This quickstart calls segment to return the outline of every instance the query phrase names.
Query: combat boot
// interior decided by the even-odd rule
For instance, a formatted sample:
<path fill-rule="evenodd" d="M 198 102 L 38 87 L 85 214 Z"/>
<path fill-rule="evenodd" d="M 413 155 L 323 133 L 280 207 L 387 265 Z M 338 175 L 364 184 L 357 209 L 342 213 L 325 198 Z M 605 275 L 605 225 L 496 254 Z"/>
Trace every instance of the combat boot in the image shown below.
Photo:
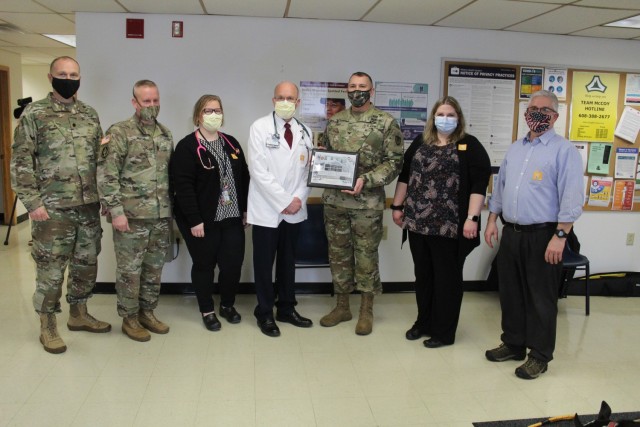
<path fill-rule="evenodd" d="M 141 342 L 145 342 L 150 340 L 151 336 L 147 330 L 143 327 L 138 320 L 138 316 L 134 314 L 123 318 L 122 330 L 127 336 L 133 340 Z"/>
<path fill-rule="evenodd" d="M 331 327 L 335 326 L 341 322 L 350 320 L 352 319 L 352 315 L 350 311 L 349 300 L 349 293 L 343 293 L 341 294 L 337 294 L 337 301 L 336 306 L 331 312 L 320 319 L 321 326 L 327 327 Z"/>
<path fill-rule="evenodd" d="M 102 333 L 111 331 L 111 326 L 109 323 L 97 320 L 87 312 L 87 306 L 83 303 L 78 304 L 70 304 L 70 316 L 67 325 L 69 330 L 74 331 L 85 331 L 95 333 Z"/>
<path fill-rule="evenodd" d="M 138 315 L 138 319 L 141 325 L 145 328 L 152 332 L 159 334 L 166 334 L 170 331 L 170 327 L 156 318 L 152 310 L 140 310 Z"/>
<path fill-rule="evenodd" d="M 355 330 L 356 334 L 361 335 L 369 335 L 372 331 L 373 317 L 373 313 L 372 309 L 373 305 L 374 293 L 364 292 L 361 295 L 361 305 L 360 309 L 359 318 Z"/>
<path fill-rule="evenodd" d="M 57 354 L 65 352 L 67 348 L 61 337 L 58 335 L 56 318 L 54 313 L 39 313 L 41 325 L 41 333 L 39 338 L 44 348 L 44 350 L 50 353 Z"/>

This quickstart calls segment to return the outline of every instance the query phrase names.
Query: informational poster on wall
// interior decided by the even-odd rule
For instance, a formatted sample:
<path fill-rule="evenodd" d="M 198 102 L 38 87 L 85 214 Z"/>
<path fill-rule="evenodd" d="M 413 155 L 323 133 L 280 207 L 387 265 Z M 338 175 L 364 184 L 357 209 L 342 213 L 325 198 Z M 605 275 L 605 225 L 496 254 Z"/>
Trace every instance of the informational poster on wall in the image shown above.
<path fill-rule="evenodd" d="M 375 98 L 374 103 L 377 108 L 387 112 L 393 116 L 398 122 L 401 128 L 405 145 L 409 144 L 419 135 L 423 133 L 428 113 L 428 84 L 424 83 L 388 82 L 375 82 Z"/>
<path fill-rule="evenodd" d="M 640 74 L 626 74 L 625 97 L 624 104 L 632 106 L 640 106 Z"/>
<path fill-rule="evenodd" d="M 638 161 L 638 148 L 617 147 L 616 150 L 615 169 L 614 176 L 617 179 L 635 179 L 636 168 Z"/>
<path fill-rule="evenodd" d="M 576 141 L 613 142 L 617 119 L 617 110 L 620 75 L 616 73 L 598 73 L 577 71 L 573 72 L 571 114 L 570 133 L 570 139 Z"/>
<path fill-rule="evenodd" d="M 544 69 L 540 67 L 522 67 L 520 70 L 520 91 L 519 95 L 520 99 L 530 99 L 532 94 L 542 89 L 543 77 Z"/>
<path fill-rule="evenodd" d="M 319 132 L 324 132 L 327 120 L 334 114 L 350 106 L 347 95 L 347 83 L 330 82 L 300 81 L 300 95 L 301 103 L 298 112 L 299 119 L 311 128 L 314 133 Z"/>
<path fill-rule="evenodd" d="M 554 68 L 549 67 L 545 68 L 544 89 L 545 89 L 556 94 L 557 98 L 561 101 L 566 100 L 567 68 Z"/>
<path fill-rule="evenodd" d="M 591 179 L 591 184 L 589 188 L 589 199 L 588 204 L 589 206 L 606 207 L 609 205 L 612 191 L 613 177 L 601 177 L 593 176 Z"/>
<path fill-rule="evenodd" d="M 516 95 L 516 85 L 517 69 L 508 67 L 449 63 L 446 70 L 448 77 L 447 94 L 457 99 L 460 104 L 467 123 L 467 132 L 475 136 L 483 145 L 489 155 L 492 166 L 499 167 L 512 141 L 514 113 L 514 99 Z"/>
<path fill-rule="evenodd" d="M 629 211 L 633 209 L 634 189 L 634 180 L 616 180 L 614 183 L 613 193 L 613 197 L 612 210 Z"/>

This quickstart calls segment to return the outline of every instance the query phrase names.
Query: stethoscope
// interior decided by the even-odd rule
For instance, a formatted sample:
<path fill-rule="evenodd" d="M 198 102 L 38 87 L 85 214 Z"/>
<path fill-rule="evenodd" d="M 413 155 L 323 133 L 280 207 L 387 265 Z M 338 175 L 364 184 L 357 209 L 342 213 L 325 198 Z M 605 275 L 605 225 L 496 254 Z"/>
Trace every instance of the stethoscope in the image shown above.
<path fill-rule="evenodd" d="M 272 112 L 273 124 L 274 128 L 274 132 L 272 135 L 272 143 L 266 145 L 270 148 L 278 148 L 280 144 L 280 135 L 278 131 L 275 116 L 275 112 Z M 310 141 L 311 139 L 311 135 L 303 124 L 295 117 L 292 117 L 301 128 L 302 139 L 304 139 L 305 133 Z"/>

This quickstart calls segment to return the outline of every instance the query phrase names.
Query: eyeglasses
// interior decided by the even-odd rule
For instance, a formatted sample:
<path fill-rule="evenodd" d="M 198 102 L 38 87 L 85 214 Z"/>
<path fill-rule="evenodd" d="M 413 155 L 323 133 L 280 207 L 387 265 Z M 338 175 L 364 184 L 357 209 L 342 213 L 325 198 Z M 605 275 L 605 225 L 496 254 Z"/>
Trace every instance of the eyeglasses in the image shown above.
<path fill-rule="evenodd" d="M 273 98 L 277 101 L 285 101 L 285 100 L 289 102 L 294 103 L 298 100 L 297 99 L 296 97 L 289 97 L 277 96 Z"/>
<path fill-rule="evenodd" d="M 526 111 L 530 113 L 540 112 L 544 114 L 553 114 L 558 112 L 550 108 L 546 107 L 539 108 L 534 106 L 529 106 Z"/>
<path fill-rule="evenodd" d="M 222 114 L 222 109 L 220 108 L 205 108 L 207 109 L 203 109 L 203 114 L 206 115 L 210 115 L 214 113 L 218 114 Z"/>

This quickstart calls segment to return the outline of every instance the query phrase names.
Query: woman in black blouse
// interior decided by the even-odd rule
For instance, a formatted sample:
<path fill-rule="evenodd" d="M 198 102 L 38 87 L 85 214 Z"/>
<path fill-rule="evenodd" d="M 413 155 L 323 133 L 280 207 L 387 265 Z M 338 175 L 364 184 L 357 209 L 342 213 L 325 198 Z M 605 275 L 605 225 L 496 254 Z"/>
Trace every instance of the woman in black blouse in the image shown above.
<path fill-rule="evenodd" d="M 177 145 L 171 160 L 170 168 L 172 188 L 174 192 L 174 212 L 179 229 L 184 238 L 192 260 L 191 278 L 204 324 L 208 330 L 217 331 L 222 327 L 215 313 L 212 293 L 215 267 L 219 268 L 218 282 L 221 300 L 219 313 L 231 323 L 239 323 L 242 316 L 233 308 L 240 278 L 245 248 L 244 228 L 246 224 L 247 199 L 249 183 L 249 172 L 243 151 L 236 139 L 218 130 L 223 123 L 223 110 L 221 99 L 215 95 L 203 95 L 194 105 L 193 122 L 197 129 L 183 138 Z"/>
<path fill-rule="evenodd" d="M 405 153 L 403 169 L 398 179 L 392 207 L 394 222 L 404 229 L 403 235 L 408 232 L 416 279 L 415 285 L 418 313 L 416 322 L 406 333 L 406 339 L 415 340 L 423 336 L 430 336 L 423 344 L 430 349 L 454 343 L 462 300 L 463 265 L 467 255 L 479 244 L 480 216 L 491 171 L 489 157 L 480 142 L 473 136 L 465 133 L 465 120 L 459 104 L 453 97 L 444 97 L 437 101 L 432 109 L 423 134 L 417 137 Z"/>

